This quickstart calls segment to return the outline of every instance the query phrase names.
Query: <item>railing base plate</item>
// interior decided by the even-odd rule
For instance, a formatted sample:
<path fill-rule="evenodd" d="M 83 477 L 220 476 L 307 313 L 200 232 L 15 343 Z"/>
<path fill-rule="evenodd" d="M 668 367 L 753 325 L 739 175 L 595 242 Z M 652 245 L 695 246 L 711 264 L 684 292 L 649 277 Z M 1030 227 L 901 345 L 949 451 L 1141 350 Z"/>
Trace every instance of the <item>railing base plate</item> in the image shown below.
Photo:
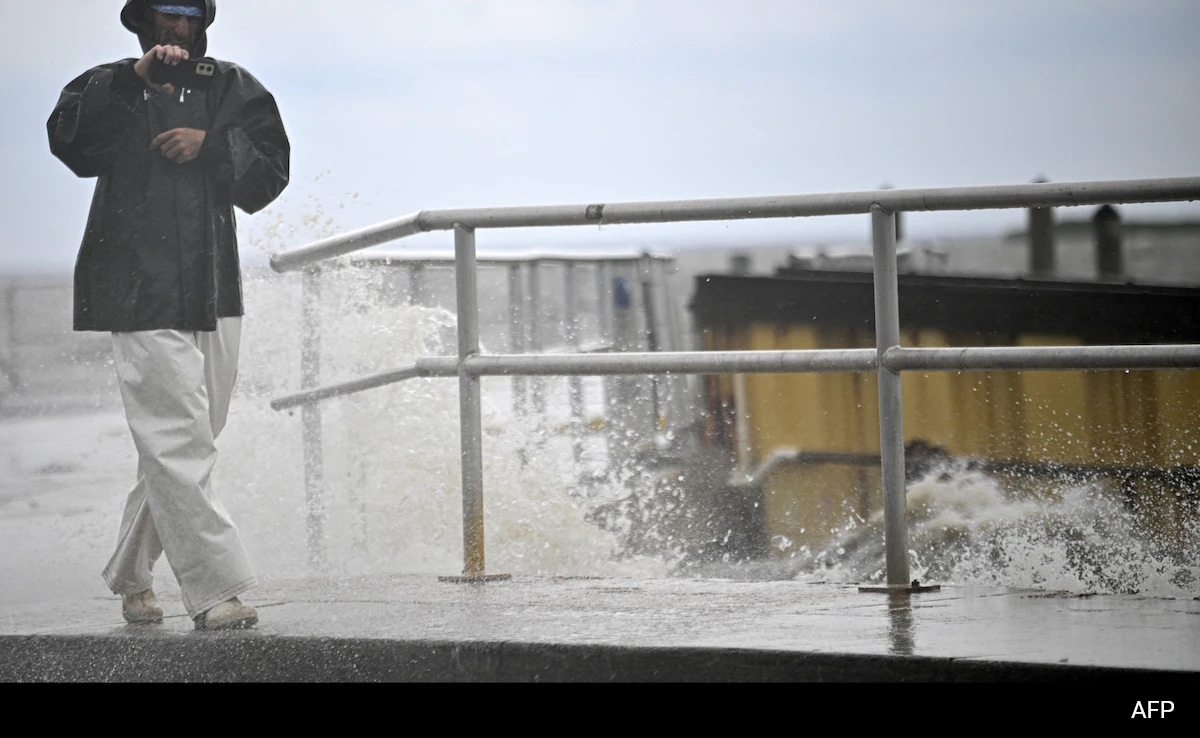
<path fill-rule="evenodd" d="M 910 584 L 896 585 L 862 586 L 858 587 L 858 592 L 871 593 L 911 593 L 932 592 L 940 590 L 940 585 L 921 585 L 918 580 L 913 580 Z"/>
<path fill-rule="evenodd" d="M 459 583 L 482 583 L 496 581 L 511 580 L 511 574 L 479 574 L 477 575 L 447 576 L 439 576 L 438 580 L 442 582 Z"/>

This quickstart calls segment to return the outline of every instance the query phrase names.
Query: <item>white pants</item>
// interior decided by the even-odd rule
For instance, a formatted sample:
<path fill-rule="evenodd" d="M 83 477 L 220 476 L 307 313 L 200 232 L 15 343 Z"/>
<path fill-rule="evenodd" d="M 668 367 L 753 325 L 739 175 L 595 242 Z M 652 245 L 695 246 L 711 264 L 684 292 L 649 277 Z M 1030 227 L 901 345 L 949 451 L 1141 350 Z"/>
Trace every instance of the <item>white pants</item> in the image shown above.
<path fill-rule="evenodd" d="M 137 482 L 126 500 L 116 551 L 102 574 L 114 594 L 132 594 L 152 587 L 152 569 L 160 554 L 164 554 L 180 585 L 184 607 L 193 618 L 221 602 L 238 595 L 256 585 L 256 579 L 236 527 L 211 490 L 210 477 L 217 458 L 215 439 L 225 424 L 237 371 L 241 318 L 220 318 L 215 332 L 160 330 L 112 334 L 115 364 L 126 415 L 138 455 Z"/>

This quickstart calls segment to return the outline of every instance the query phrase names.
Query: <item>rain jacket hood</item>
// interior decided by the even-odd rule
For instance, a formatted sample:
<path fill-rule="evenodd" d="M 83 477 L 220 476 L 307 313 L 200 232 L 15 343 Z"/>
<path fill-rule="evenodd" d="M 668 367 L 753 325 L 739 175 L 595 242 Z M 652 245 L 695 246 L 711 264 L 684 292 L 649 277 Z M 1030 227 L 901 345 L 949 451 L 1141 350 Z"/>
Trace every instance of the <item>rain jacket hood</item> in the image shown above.
<path fill-rule="evenodd" d="M 146 21 L 149 12 L 150 0 L 127 0 L 120 14 L 120 19 L 125 28 L 137 35 L 144 54 L 156 45 L 151 28 L 147 27 Z M 194 56 L 204 56 L 206 52 L 207 40 L 207 30 L 215 20 L 216 8 L 215 0 L 206 0 L 204 23 L 197 42 Z"/>

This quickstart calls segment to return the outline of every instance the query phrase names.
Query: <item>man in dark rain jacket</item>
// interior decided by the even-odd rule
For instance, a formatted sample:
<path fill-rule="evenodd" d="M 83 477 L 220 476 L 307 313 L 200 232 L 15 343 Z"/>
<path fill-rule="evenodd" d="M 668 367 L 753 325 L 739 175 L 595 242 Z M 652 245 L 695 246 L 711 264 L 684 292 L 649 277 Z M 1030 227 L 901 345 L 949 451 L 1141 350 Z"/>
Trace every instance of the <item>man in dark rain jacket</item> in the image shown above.
<path fill-rule="evenodd" d="M 210 86 L 153 83 L 155 65 L 173 67 L 204 56 L 216 9 L 214 0 L 127 0 L 119 16 L 124 26 L 138 36 L 144 55 L 94 67 L 67 85 L 47 123 L 51 151 L 79 176 L 98 178 L 75 270 L 74 329 L 110 332 L 125 411 L 138 453 L 137 482 L 126 501 L 116 551 L 102 574 L 111 591 L 122 596 L 123 614 L 128 622 L 160 622 L 163 613 L 152 588 L 152 567 L 163 553 L 179 582 L 184 606 L 198 629 L 246 628 L 257 623 L 257 612 L 238 598 L 257 582 L 237 529 L 211 490 L 210 474 L 216 459 L 215 439 L 224 425 L 236 373 L 243 308 L 233 206 L 251 214 L 269 205 L 288 183 L 290 147 L 274 97 L 252 76 L 234 63 L 213 60 Z"/>

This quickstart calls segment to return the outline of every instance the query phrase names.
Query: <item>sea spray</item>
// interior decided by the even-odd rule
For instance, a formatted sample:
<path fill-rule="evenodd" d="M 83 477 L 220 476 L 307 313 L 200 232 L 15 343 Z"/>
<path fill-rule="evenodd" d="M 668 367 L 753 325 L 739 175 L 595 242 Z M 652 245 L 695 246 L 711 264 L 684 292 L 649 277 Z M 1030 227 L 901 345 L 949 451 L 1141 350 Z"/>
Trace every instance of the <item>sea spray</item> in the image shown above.
<path fill-rule="evenodd" d="M 1183 502 L 1177 526 L 1170 533 L 1147 526 L 1106 479 L 1043 479 L 1038 492 L 1022 491 L 1028 480 L 1018 484 L 953 462 L 935 469 L 909 485 L 906 499 L 911 577 L 927 584 L 981 585 L 1026 588 L 1082 594 L 1139 594 L 1152 597 L 1191 598 L 1200 592 L 1200 527 Z M 839 540 L 801 563 L 798 577 L 806 580 L 878 583 L 885 581 L 882 515 L 877 515 L 865 522 L 849 524 Z"/>
<path fill-rule="evenodd" d="M 318 503 L 319 539 L 310 542 L 309 512 L 314 501 L 306 499 L 300 411 L 273 411 L 270 399 L 300 390 L 302 289 L 300 274 L 263 274 L 248 278 L 239 389 L 221 445 L 216 481 L 259 569 L 281 577 L 308 574 L 315 543 L 323 570 L 344 574 L 391 572 L 453 574 L 462 570 L 462 514 L 458 387 L 454 378 L 417 378 L 320 403 L 322 476 Z M 516 416 L 507 400 L 507 379 L 483 378 L 485 548 L 487 571 L 558 576 L 611 575 L 657 576 L 666 573 L 663 561 L 620 555 L 614 536 L 587 522 L 573 473 L 570 438 L 562 434 L 563 424 Z M 408 304 L 391 293 L 384 270 L 341 266 L 322 270 L 318 311 L 322 385 L 415 364 L 416 359 L 454 353 L 454 316 L 444 309 Z"/>

